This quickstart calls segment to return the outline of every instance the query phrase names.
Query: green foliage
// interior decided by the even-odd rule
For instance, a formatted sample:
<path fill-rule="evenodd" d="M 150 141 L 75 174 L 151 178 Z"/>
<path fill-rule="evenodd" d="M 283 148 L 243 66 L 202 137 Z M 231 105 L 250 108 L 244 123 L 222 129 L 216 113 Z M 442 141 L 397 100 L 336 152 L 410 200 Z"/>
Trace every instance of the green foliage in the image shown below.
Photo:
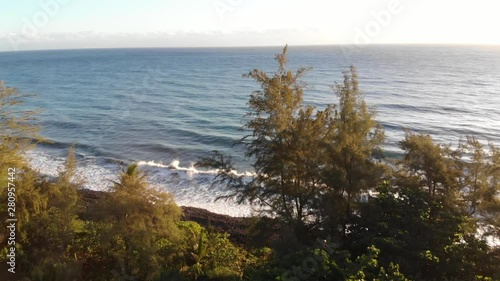
<path fill-rule="evenodd" d="M 36 120 L 37 111 L 20 108 L 24 101 L 29 95 L 19 93 L 16 88 L 9 88 L 5 87 L 4 82 L 0 80 L 0 167 L 14 167 L 21 169 L 25 167 L 24 159 L 21 157 L 22 153 L 33 147 L 32 140 L 41 140 L 38 134 L 39 128 L 32 123 Z M 6 178 L 4 169 L 2 169 L 1 184 Z"/>
<path fill-rule="evenodd" d="M 39 128 L 32 124 L 36 117 L 37 111 L 20 108 L 24 101 L 29 95 L 21 94 L 17 89 L 5 87 L 4 82 L 0 80 L 0 185 L 2 188 L 0 191 L 0 198 L 3 202 L 7 202 L 7 191 L 6 187 L 8 182 L 8 177 L 9 168 L 15 168 L 18 174 L 23 173 L 27 165 L 22 155 L 28 150 L 33 147 L 32 142 L 41 139 L 38 133 Z M 0 216 L 4 215 L 7 211 L 6 204 L 0 204 Z M 14 184 L 22 184 L 20 180 L 16 180 Z"/>
<path fill-rule="evenodd" d="M 408 132 L 400 144 L 405 156 L 392 167 L 379 162 L 384 133 L 372 109 L 368 107 L 359 89 L 357 72 L 354 67 L 344 74 L 344 82 L 334 87 L 340 102 L 322 111 L 302 103 L 303 85 L 299 80 L 307 69 L 301 68 L 296 73 L 286 70 L 287 47 L 277 56 L 278 70 L 273 76 L 256 69 L 246 75 L 260 84 L 262 88 L 250 97 L 248 120 L 245 127 L 250 133 L 239 142 L 245 145 L 247 154 L 257 174 L 250 180 L 234 174 L 230 158 L 216 152 L 213 158 L 204 158 L 198 165 L 220 169 L 215 182 L 226 184 L 235 192 L 230 196 L 240 202 L 248 201 L 260 204 L 264 209 L 284 222 L 295 240 L 284 234 L 274 253 L 277 257 L 272 263 L 263 267 L 263 280 L 278 278 L 287 266 L 300 263 L 300 255 L 311 251 L 310 244 L 314 237 L 329 237 L 340 244 L 348 256 L 352 254 L 360 258 L 372 255 L 371 244 L 380 249 L 377 269 L 350 271 L 349 266 L 338 267 L 337 276 L 362 280 L 405 280 L 399 270 L 415 280 L 456 280 L 462 278 L 472 280 L 478 276 L 488 278 L 499 275 L 491 266 L 496 258 L 495 251 L 480 238 L 476 237 L 479 227 L 488 235 L 498 235 L 499 207 L 500 152 L 491 144 L 488 152 L 475 138 L 469 138 L 455 149 L 450 146 L 435 143 L 430 136 Z M 329 274 L 321 270 L 329 267 L 322 264 L 303 280 L 320 280 Z M 367 203 L 360 202 L 360 195 L 369 191 L 379 193 Z"/>
<path fill-rule="evenodd" d="M 496 259 L 492 251 L 485 241 L 476 238 L 477 228 L 475 219 L 466 212 L 463 205 L 451 204 L 446 205 L 443 198 L 446 194 L 447 186 L 441 183 L 434 193 L 430 192 L 425 172 L 423 177 L 417 177 L 413 174 L 414 168 L 408 168 L 392 186 L 388 181 L 377 188 L 378 195 L 360 206 L 360 216 L 354 223 L 350 237 L 353 242 L 350 248 L 354 253 L 362 253 L 364 248 L 368 245 L 374 245 L 381 250 L 380 261 L 382 266 L 389 266 L 393 262 L 400 263 L 401 271 L 414 280 L 474 280 L 476 275 L 489 276 L 494 276 L 499 273 L 492 268 L 492 259 Z M 460 174 L 455 171 L 448 171 L 445 173 Z"/>
<path fill-rule="evenodd" d="M 384 132 L 380 124 L 374 118 L 376 113 L 368 107 L 359 89 L 357 71 L 353 65 L 349 71 L 344 73 L 344 84 L 336 84 L 335 88 L 339 99 L 339 104 L 332 107 L 334 113 L 326 141 L 326 161 L 324 165 L 325 169 L 322 180 L 328 187 L 328 191 L 323 197 L 321 207 L 326 227 L 333 232 L 341 225 L 342 230 L 340 234 L 344 239 L 348 232 L 347 228 L 354 210 L 352 205 L 358 201 L 360 193 L 374 187 L 383 175 L 385 170 L 384 165 L 376 163 L 374 158 L 382 156 L 380 146 L 384 139 Z"/>
<path fill-rule="evenodd" d="M 303 104 L 302 98 L 304 87 L 300 80 L 308 68 L 301 68 L 294 72 L 286 69 L 287 57 L 287 46 L 282 53 L 277 55 L 278 71 L 271 76 L 264 72 L 256 69 L 244 76 L 253 79 L 261 85 L 261 90 L 254 92 L 250 97 L 248 119 L 245 128 L 250 134 L 239 140 L 246 147 L 246 155 L 252 162 L 256 174 L 250 181 L 234 174 L 231 160 L 216 152 L 213 158 L 203 158 L 197 166 L 215 168 L 219 170 L 215 183 L 227 184 L 234 192 L 229 198 L 236 198 L 239 203 L 246 201 L 259 204 L 263 211 L 277 216 L 292 228 L 300 243 L 308 243 L 311 239 L 309 234 L 314 227 L 323 224 L 331 231 L 342 225 L 343 229 L 342 237 L 347 233 L 347 222 L 353 211 L 351 206 L 361 192 L 373 186 L 383 172 L 381 165 L 376 165 L 372 159 L 379 150 L 379 146 L 384 138 L 383 130 L 374 119 L 374 112 L 366 105 L 359 90 L 356 70 L 353 66 L 350 71 L 344 74 L 344 83 L 335 87 L 340 101 L 338 106 L 329 105 L 325 110 L 318 110 L 314 107 Z"/>
<path fill-rule="evenodd" d="M 500 208 L 500 172 L 499 165 L 500 161 L 499 150 L 491 143 L 486 147 L 473 137 L 469 137 L 464 141 L 460 142 L 457 149 L 453 150 L 448 146 L 444 146 L 434 143 L 431 136 L 407 132 L 405 140 L 401 142 L 401 147 L 406 151 L 405 156 L 400 163 L 402 167 L 399 171 L 397 186 L 409 186 L 427 191 L 434 201 L 442 204 L 444 208 L 458 212 L 467 213 L 469 217 L 479 220 L 479 224 L 487 234 L 498 236 L 500 228 L 500 218 L 499 214 Z"/>
<path fill-rule="evenodd" d="M 488 144 L 487 149 L 474 137 L 468 137 L 466 141 L 461 143 L 460 148 L 461 153 L 469 157 L 470 161 L 463 161 L 463 169 L 464 169 L 462 182 L 466 191 L 462 196 L 468 207 L 471 215 L 479 215 L 481 225 L 486 230 L 484 234 L 500 237 L 500 150 L 491 143 Z"/>
<path fill-rule="evenodd" d="M 313 214 L 314 198 L 319 189 L 316 169 L 319 163 L 315 161 L 319 155 L 311 142 L 317 142 L 321 137 L 321 132 L 315 130 L 322 127 L 319 116 L 316 120 L 313 115 L 313 108 L 302 105 L 303 85 L 300 79 L 308 69 L 303 67 L 294 72 L 286 69 L 287 57 L 287 46 L 281 54 L 276 55 L 278 70 L 271 76 L 262 71 L 256 69 L 243 76 L 253 79 L 261 85 L 261 90 L 255 92 L 250 96 L 248 120 L 244 128 L 250 133 L 239 141 L 246 146 L 246 156 L 253 161 L 252 165 L 255 169 L 256 175 L 251 181 L 246 181 L 232 172 L 233 168 L 232 163 L 216 152 L 214 158 L 203 159 L 197 166 L 219 168 L 218 183 L 227 183 L 234 191 L 233 197 L 239 202 L 247 201 L 264 206 L 262 210 L 281 217 L 287 224 L 302 226 L 307 218 Z M 317 113 L 323 119 L 324 114 Z"/>
<path fill-rule="evenodd" d="M 319 241 L 315 247 L 305 249 L 282 256 L 278 256 L 250 275 L 250 280 L 280 280 L 284 281 L 313 280 L 317 281 L 324 280 L 334 281 L 339 280 L 407 280 L 399 271 L 399 266 L 391 264 L 388 271 L 378 265 L 378 256 L 380 251 L 374 247 L 367 247 L 367 253 L 354 258 L 346 251 L 337 249 L 331 244 Z"/>
<path fill-rule="evenodd" d="M 104 255 L 97 255 L 96 259 L 109 261 L 107 269 L 112 275 L 111 280 L 121 280 L 128 278 L 146 280 L 154 280 L 159 277 L 172 258 L 169 249 L 174 244 L 180 242 L 180 234 L 176 225 L 180 218 L 181 213 L 170 195 L 155 190 L 148 185 L 145 175 L 135 166 L 131 166 L 121 174 L 119 181 L 115 182 L 113 189 L 105 200 L 101 200 L 90 212 L 94 214 L 95 223 L 86 225 L 91 228 L 86 230 L 86 234 L 92 235 L 83 239 L 90 239 L 98 248 L 93 250 Z M 96 263 L 92 259 L 89 263 Z"/>
<path fill-rule="evenodd" d="M 180 272 L 189 280 L 196 280 L 201 277 L 207 277 L 211 280 L 240 280 L 246 268 L 258 262 L 256 258 L 245 250 L 234 245 L 230 241 L 227 234 L 222 234 L 210 231 L 208 231 L 195 222 L 188 221 L 186 222 L 180 222 L 179 226 L 183 234 L 184 239 L 180 246 L 178 253 L 180 254 L 178 263 L 181 265 Z"/>
<path fill-rule="evenodd" d="M 80 266 L 69 251 L 73 243 L 73 234 L 81 226 L 81 222 L 77 217 L 77 198 L 76 189 L 80 187 L 81 183 L 76 183 L 69 180 L 75 173 L 75 162 L 72 150 L 70 150 L 66 164 L 59 177 L 54 180 L 46 179 L 28 168 L 20 171 L 16 186 L 16 217 L 18 221 L 17 226 L 16 247 L 18 251 L 17 261 L 22 271 L 18 274 L 36 280 L 58 280 L 64 276 L 71 279 L 79 275 Z"/>
<path fill-rule="evenodd" d="M 425 188 L 432 197 L 440 197 L 440 199 L 449 201 L 455 199 L 459 188 L 457 180 L 462 175 L 460 170 L 455 168 L 454 166 L 461 155 L 458 151 L 452 152 L 450 147 L 434 143 L 430 135 L 416 134 L 406 131 L 405 140 L 401 141 L 401 147 L 405 152 L 405 157 L 399 162 L 403 167 L 403 179 L 412 181 L 420 188 Z"/>

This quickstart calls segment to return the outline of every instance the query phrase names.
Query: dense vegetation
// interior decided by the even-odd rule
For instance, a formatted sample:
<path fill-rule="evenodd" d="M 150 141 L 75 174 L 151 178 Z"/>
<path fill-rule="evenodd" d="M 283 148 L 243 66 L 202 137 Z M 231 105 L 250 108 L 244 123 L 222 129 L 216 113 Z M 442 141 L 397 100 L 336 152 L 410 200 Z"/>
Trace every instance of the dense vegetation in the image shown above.
<path fill-rule="evenodd" d="M 181 210 L 170 195 L 153 190 L 148 184 L 146 175 L 134 165 L 125 168 L 109 193 L 92 204 L 84 202 L 77 191 L 83 187 L 76 171 L 75 156 L 70 148 L 65 166 L 57 178 L 48 178 L 32 170 L 22 155 L 38 139 L 36 127 L 32 126 L 33 112 L 23 111 L 17 106 L 26 97 L 0 83 L 0 173 L 1 195 L 0 220 L 8 220 L 7 206 L 9 167 L 16 167 L 15 188 L 17 225 L 16 242 L 16 274 L 3 269 L 0 275 L 15 280 L 354 280 L 500 280 L 500 249 L 487 243 L 487 238 L 500 238 L 500 150 L 491 144 L 485 146 L 473 136 L 458 142 L 455 146 L 438 144 L 428 135 L 408 131 L 399 145 L 405 154 L 397 160 L 383 159 L 384 130 L 375 119 L 375 113 L 365 102 L 359 88 L 355 67 L 344 73 L 344 81 L 333 88 L 339 102 L 320 109 L 304 104 L 302 97 L 304 89 L 301 78 L 309 69 L 303 68 L 293 72 L 286 68 L 287 47 L 276 58 L 279 68 L 273 75 L 255 69 L 246 75 L 260 84 L 262 89 L 251 94 L 245 128 L 248 134 L 238 142 L 245 147 L 247 159 L 256 170 L 252 178 L 235 175 L 230 157 L 215 152 L 214 157 L 202 159 L 197 166 L 220 169 L 214 183 L 225 184 L 235 192 L 226 198 L 260 205 L 262 212 L 249 231 L 255 243 L 245 246 L 233 244 L 228 234 L 216 232 L 193 221 L 181 221 Z M 5 266 L 10 248 L 6 233 L 0 233 L 1 263 Z"/>

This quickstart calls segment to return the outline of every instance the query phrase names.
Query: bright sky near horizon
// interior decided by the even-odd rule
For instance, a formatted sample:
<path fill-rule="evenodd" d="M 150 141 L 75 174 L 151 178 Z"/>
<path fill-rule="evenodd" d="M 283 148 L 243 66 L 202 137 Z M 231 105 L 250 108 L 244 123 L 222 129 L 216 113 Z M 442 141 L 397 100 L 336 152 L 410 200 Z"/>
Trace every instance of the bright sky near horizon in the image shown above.
<path fill-rule="evenodd" d="M 500 44 L 500 1 L 494 0 L 311 0 L 108 0 L 0 0 L 0 51 L 40 49 L 140 47 L 180 47 L 285 45 L 354 44 L 431 43 L 454 44 Z"/>

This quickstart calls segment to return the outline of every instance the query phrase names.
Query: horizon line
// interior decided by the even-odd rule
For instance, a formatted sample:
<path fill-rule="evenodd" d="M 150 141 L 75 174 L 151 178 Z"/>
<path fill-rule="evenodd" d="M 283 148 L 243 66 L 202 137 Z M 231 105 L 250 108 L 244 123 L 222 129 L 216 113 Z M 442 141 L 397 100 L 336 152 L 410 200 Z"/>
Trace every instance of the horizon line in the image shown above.
<path fill-rule="evenodd" d="M 342 46 L 360 46 L 364 47 L 369 46 L 451 46 L 479 46 L 490 47 L 494 46 L 500 47 L 500 43 L 439 43 L 433 42 L 435 43 L 368 43 L 358 44 L 354 43 L 318 44 L 303 44 L 263 45 L 252 45 L 244 46 L 238 45 L 226 46 L 222 45 L 206 46 L 176 46 L 154 47 L 100 47 L 78 48 L 80 47 L 72 48 L 57 48 L 37 49 L 15 50 L 0 50 L 0 53 L 14 53 L 23 52 L 46 51 L 66 51 L 89 50 L 96 50 L 139 49 L 213 49 L 217 48 L 224 49 L 253 48 L 283 48 L 284 46 L 295 47 L 325 47 L 329 46 L 333 47 Z"/>

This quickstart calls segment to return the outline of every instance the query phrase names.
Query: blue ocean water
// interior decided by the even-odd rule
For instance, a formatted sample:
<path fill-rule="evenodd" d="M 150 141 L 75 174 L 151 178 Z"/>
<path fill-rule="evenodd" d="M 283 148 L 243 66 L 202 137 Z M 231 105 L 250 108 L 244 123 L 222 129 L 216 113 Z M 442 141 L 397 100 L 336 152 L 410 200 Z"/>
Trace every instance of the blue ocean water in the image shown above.
<path fill-rule="evenodd" d="M 231 149 L 232 143 L 243 135 L 240 129 L 250 93 L 260 87 L 254 81 L 243 78 L 242 74 L 256 68 L 272 72 L 277 68 L 273 56 L 281 51 L 280 46 L 254 48 L 115 49 L 35 51 L 0 53 L 0 81 L 25 93 L 33 93 L 37 96 L 27 101 L 27 106 L 44 109 L 39 117 L 43 135 L 53 143 L 38 146 L 30 155 L 32 165 L 48 175 L 55 174 L 63 161 L 66 149 L 72 144 L 76 145 L 83 176 L 89 188 L 105 189 L 124 163 L 138 162 L 149 174 L 152 183 L 173 193 L 181 205 L 197 206 L 232 215 L 244 214 L 250 211 L 224 202 L 213 203 L 213 198 L 225 192 L 221 187 L 210 187 L 211 173 L 202 173 L 192 167 L 192 163 L 216 149 L 234 154 L 239 172 L 252 171 L 243 160 L 241 148 Z M 308 47 L 290 46 L 289 51 L 289 67 L 306 66 L 314 68 L 303 78 L 308 85 L 304 100 L 321 108 L 337 101 L 331 86 L 342 81 L 342 73 L 353 64 L 358 68 L 361 89 L 370 105 L 375 107 L 378 119 L 386 130 L 387 141 L 384 149 L 388 155 L 398 154 L 397 144 L 404 136 L 404 128 L 430 133 L 437 141 L 455 144 L 460 138 L 472 134 L 500 145 L 500 46 L 375 45 L 371 46 L 312 46 Z"/>

